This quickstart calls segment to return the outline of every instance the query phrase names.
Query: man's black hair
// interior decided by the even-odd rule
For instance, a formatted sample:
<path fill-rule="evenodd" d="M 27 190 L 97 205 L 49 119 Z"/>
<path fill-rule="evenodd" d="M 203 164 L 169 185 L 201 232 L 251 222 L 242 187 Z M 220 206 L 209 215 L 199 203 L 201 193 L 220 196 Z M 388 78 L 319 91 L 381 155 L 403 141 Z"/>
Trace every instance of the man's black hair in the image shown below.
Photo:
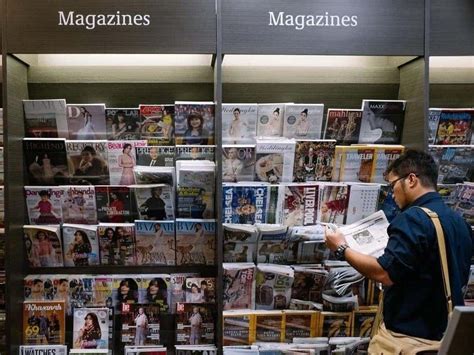
<path fill-rule="evenodd" d="M 392 173 L 400 177 L 404 177 L 411 173 L 416 174 L 424 187 L 434 188 L 436 189 L 438 177 L 438 168 L 431 155 L 422 151 L 409 149 L 398 158 L 390 164 L 386 171 L 386 174 Z"/>

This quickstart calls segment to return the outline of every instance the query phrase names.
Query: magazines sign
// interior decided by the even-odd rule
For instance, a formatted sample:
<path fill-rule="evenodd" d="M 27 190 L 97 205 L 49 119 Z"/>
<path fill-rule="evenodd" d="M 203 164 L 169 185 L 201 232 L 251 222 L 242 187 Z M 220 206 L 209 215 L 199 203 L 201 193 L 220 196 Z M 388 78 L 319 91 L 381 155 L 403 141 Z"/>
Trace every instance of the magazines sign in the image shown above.
<path fill-rule="evenodd" d="M 424 2 L 407 0 L 388 1 L 370 0 L 342 0 L 338 1 L 324 0 L 317 1 L 309 0 L 301 0 L 296 3 L 285 0 L 263 0 L 256 2 L 252 0 L 223 0 L 222 8 L 223 52 L 233 54 L 286 54 L 381 55 L 422 55 L 424 40 Z"/>
<path fill-rule="evenodd" d="M 211 0 L 178 1 L 166 0 L 155 1 L 151 0 L 130 1 L 120 0 L 105 0 L 101 1 L 87 0 L 78 1 L 58 0 L 49 0 L 47 6 L 42 2 L 23 0 L 8 1 L 8 52 L 25 53 L 54 53 L 59 51 L 63 53 L 214 53 L 216 36 L 215 1 Z"/>

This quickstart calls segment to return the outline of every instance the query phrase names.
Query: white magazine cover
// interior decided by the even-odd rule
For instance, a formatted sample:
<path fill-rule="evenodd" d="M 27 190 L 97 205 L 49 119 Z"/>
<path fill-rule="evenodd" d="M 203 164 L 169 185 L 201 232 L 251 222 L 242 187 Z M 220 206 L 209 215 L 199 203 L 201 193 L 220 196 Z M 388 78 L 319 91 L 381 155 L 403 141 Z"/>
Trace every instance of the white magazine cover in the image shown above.
<path fill-rule="evenodd" d="M 96 140 L 107 139 L 105 109 L 105 104 L 67 104 L 67 122 L 69 133 L 69 139 L 74 140 Z"/>
<path fill-rule="evenodd" d="M 47 186 L 25 186 L 24 188 L 29 221 L 29 223 L 33 225 L 46 224 L 60 224 L 63 220 L 61 207 L 61 203 L 64 191 L 61 187 Z"/>
<path fill-rule="evenodd" d="M 109 309 L 105 307 L 103 308 L 74 308 L 73 327 L 73 348 L 86 349 L 109 349 Z"/>
<path fill-rule="evenodd" d="M 135 147 L 144 147 L 148 144 L 146 140 L 116 140 L 107 142 L 108 159 L 110 180 L 110 185 L 131 185 L 135 183 L 135 179 L 133 169 L 137 164 L 136 153 Z"/>
<path fill-rule="evenodd" d="M 256 133 L 257 111 L 257 104 L 224 104 L 222 106 L 222 140 L 224 144 L 247 144 L 255 142 Z"/>
<path fill-rule="evenodd" d="M 319 197 L 318 193 L 319 187 L 317 183 L 289 183 L 280 185 L 277 207 L 276 212 L 277 213 L 276 220 L 284 225 L 289 227 L 298 226 L 306 226 L 316 224 L 318 208 L 318 203 Z"/>
<path fill-rule="evenodd" d="M 286 182 L 293 182 L 293 167 L 294 163 L 296 142 L 294 140 L 284 139 L 277 139 L 265 140 L 261 139 L 257 141 L 256 152 L 255 175 L 255 180 L 273 183 Z"/>
<path fill-rule="evenodd" d="M 307 139 L 321 139 L 322 135 L 322 126 L 324 110 L 324 104 L 286 104 L 285 109 L 283 129 L 283 136 L 288 138 Z"/>
<path fill-rule="evenodd" d="M 223 288 L 224 292 L 223 307 L 224 310 L 240 309 L 255 309 L 255 285 L 256 271 L 255 264 L 251 263 L 223 263 L 224 274 L 223 279 Z"/>
<path fill-rule="evenodd" d="M 255 145 L 223 145 L 222 150 L 222 159 L 223 181 L 229 182 L 248 181 L 254 181 L 255 161 L 256 161 L 255 154 Z"/>
<path fill-rule="evenodd" d="M 64 261 L 64 266 L 68 267 L 71 266 L 87 266 L 98 265 L 100 264 L 99 251 L 99 239 L 97 233 L 97 225 L 92 225 L 63 224 L 62 227 L 63 245 Z"/>
<path fill-rule="evenodd" d="M 63 186 L 64 191 L 62 203 L 63 222 L 67 223 L 82 224 L 97 224 L 97 213 L 95 193 L 95 187 L 90 185 L 78 185 L 76 186 Z"/>
<path fill-rule="evenodd" d="M 349 195 L 348 208 L 347 208 L 345 224 L 352 224 L 376 212 L 378 204 L 378 199 L 380 188 L 379 184 L 349 184 Z"/>
<path fill-rule="evenodd" d="M 258 104 L 257 134 L 258 137 L 281 137 L 283 130 L 283 123 L 285 112 L 285 107 L 286 103 L 274 103 L 270 104 Z"/>
<path fill-rule="evenodd" d="M 67 355 L 67 345 L 20 345 L 19 355 Z"/>
<path fill-rule="evenodd" d="M 23 105 L 25 117 L 25 134 L 27 137 L 46 138 L 58 137 L 61 138 L 69 138 L 66 108 L 66 99 L 47 99 L 45 100 L 23 100 Z"/>
<path fill-rule="evenodd" d="M 289 266 L 284 265 L 262 264 L 257 265 L 256 284 L 256 310 L 288 309 L 291 297 L 291 285 L 293 284 L 294 276 L 294 270 Z"/>

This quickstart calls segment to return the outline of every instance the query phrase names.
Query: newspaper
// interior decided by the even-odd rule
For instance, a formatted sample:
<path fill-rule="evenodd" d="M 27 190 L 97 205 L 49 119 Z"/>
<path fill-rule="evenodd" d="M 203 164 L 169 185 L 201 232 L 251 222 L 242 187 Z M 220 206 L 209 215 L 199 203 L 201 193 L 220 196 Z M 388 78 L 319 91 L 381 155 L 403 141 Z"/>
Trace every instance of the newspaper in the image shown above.
<path fill-rule="evenodd" d="M 387 233 L 387 230 L 389 223 L 383 211 L 377 211 L 377 212 L 353 224 L 340 227 L 340 231 L 344 234 L 348 245 L 353 249 L 363 254 L 370 255 L 376 257 L 381 256 L 388 242 L 389 237 Z"/>

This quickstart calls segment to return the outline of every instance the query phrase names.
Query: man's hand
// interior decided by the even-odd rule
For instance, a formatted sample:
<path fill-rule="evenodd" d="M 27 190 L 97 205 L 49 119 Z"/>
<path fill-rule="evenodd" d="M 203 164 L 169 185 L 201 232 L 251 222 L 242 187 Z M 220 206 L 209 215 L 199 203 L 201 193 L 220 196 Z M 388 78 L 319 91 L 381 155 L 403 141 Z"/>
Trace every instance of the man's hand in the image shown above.
<path fill-rule="evenodd" d="M 339 246 L 346 243 L 346 240 L 344 236 L 340 231 L 338 228 L 335 232 L 330 228 L 326 226 L 325 235 L 325 240 L 326 244 L 331 251 L 335 251 Z"/>

